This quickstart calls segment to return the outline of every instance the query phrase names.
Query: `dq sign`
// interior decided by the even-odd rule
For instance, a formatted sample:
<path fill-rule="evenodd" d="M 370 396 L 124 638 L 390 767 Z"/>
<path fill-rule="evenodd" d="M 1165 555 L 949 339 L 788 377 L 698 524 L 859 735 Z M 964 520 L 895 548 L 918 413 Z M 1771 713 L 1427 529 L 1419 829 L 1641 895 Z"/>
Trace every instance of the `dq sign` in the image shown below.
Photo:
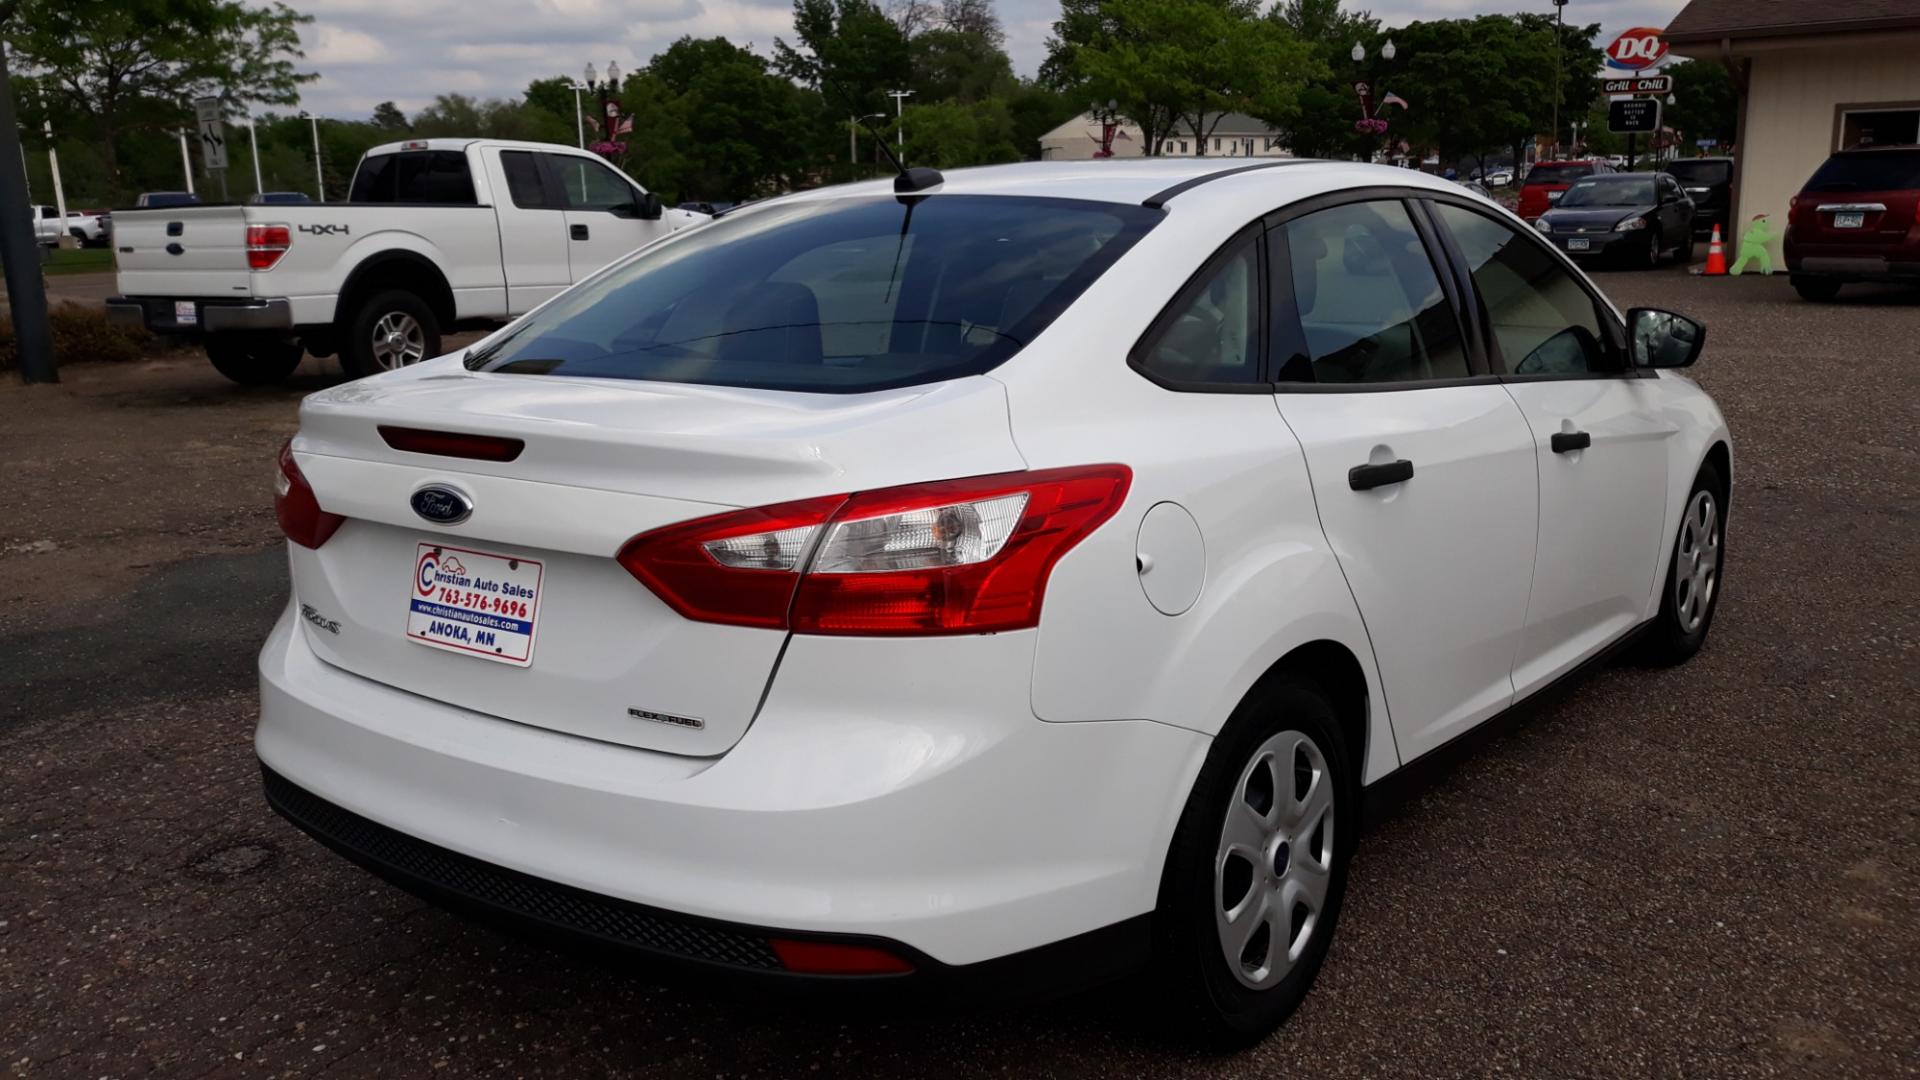
<path fill-rule="evenodd" d="M 1605 50 L 1607 68 L 1623 71 L 1638 71 L 1657 65 L 1668 55 L 1668 45 L 1660 36 L 1660 31 L 1654 28 L 1640 27 L 1624 31 L 1611 42 Z"/>

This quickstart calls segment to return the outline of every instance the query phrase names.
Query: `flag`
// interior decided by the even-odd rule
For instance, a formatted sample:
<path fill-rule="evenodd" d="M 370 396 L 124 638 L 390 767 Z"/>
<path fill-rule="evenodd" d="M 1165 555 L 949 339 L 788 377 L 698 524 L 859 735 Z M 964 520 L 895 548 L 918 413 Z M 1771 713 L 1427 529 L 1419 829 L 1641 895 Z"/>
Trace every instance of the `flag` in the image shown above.
<path fill-rule="evenodd" d="M 612 134 L 616 136 L 627 134 L 632 132 L 633 128 L 633 119 L 630 117 L 620 119 L 614 128 Z"/>
<path fill-rule="evenodd" d="M 1384 107 L 1388 105 L 1397 105 L 1404 110 L 1410 111 L 1410 106 L 1406 100 L 1390 92 L 1383 95 L 1380 100 L 1380 106 Z"/>

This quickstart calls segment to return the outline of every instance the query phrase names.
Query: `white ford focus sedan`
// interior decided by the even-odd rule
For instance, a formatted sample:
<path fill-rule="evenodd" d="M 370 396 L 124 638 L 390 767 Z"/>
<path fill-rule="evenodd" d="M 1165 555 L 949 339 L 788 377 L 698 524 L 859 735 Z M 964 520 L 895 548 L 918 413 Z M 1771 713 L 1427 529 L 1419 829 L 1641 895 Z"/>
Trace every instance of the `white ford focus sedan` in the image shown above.
<path fill-rule="evenodd" d="M 277 514 L 289 541 L 292 600 L 264 648 L 257 748 L 271 805 L 330 847 L 428 898 L 579 942 L 780 981 L 949 985 L 1096 979 L 1148 965 L 1193 1032 L 1225 1043 L 1259 1038 L 1307 993 L 1335 931 L 1365 796 L 1391 775 L 1629 644 L 1662 663 L 1700 649 L 1718 600 L 1731 477 L 1729 432 L 1710 397 L 1672 370 L 1696 359 L 1705 330 L 1683 316 L 1640 308 L 1621 316 L 1577 269 L 1514 216 L 1450 183 L 1407 171 L 1347 163 L 1155 161 L 997 166 L 802 193 L 741 209 L 631 255 L 469 350 L 313 395 L 279 463 Z"/>

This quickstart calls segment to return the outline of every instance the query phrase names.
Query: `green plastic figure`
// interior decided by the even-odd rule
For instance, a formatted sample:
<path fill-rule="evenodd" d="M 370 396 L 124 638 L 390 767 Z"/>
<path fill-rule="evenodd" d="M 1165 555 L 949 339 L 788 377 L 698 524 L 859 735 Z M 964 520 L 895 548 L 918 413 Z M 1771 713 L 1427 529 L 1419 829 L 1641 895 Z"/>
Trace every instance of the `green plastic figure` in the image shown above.
<path fill-rule="evenodd" d="M 1777 238 L 1767 215 L 1759 213 L 1739 240 L 1738 258 L 1729 271 L 1729 275 L 1739 275 L 1750 260 L 1758 260 L 1758 272 L 1763 275 L 1772 275 L 1773 269 L 1767 245 Z"/>

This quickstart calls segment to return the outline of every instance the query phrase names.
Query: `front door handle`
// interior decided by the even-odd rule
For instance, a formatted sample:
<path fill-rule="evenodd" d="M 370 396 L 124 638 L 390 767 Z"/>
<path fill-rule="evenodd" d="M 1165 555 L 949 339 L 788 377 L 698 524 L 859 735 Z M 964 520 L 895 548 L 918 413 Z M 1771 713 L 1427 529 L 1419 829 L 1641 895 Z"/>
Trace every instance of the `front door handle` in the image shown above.
<path fill-rule="evenodd" d="M 1414 474 L 1414 466 L 1410 460 L 1401 459 L 1383 464 L 1371 464 L 1352 467 L 1349 471 L 1349 485 L 1352 490 L 1361 491 L 1404 482 L 1411 479 Z"/>
<path fill-rule="evenodd" d="M 589 239 L 589 227 L 585 224 L 574 224 L 570 226 L 570 233 L 571 239 L 578 241 L 584 241 Z"/>
<path fill-rule="evenodd" d="M 1562 454 L 1577 450 L 1589 448 L 1591 444 L 1591 437 L 1589 433 L 1582 431 L 1560 432 L 1552 435 L 1550 441 L 1551 448 L 1554 453 Z"/>

